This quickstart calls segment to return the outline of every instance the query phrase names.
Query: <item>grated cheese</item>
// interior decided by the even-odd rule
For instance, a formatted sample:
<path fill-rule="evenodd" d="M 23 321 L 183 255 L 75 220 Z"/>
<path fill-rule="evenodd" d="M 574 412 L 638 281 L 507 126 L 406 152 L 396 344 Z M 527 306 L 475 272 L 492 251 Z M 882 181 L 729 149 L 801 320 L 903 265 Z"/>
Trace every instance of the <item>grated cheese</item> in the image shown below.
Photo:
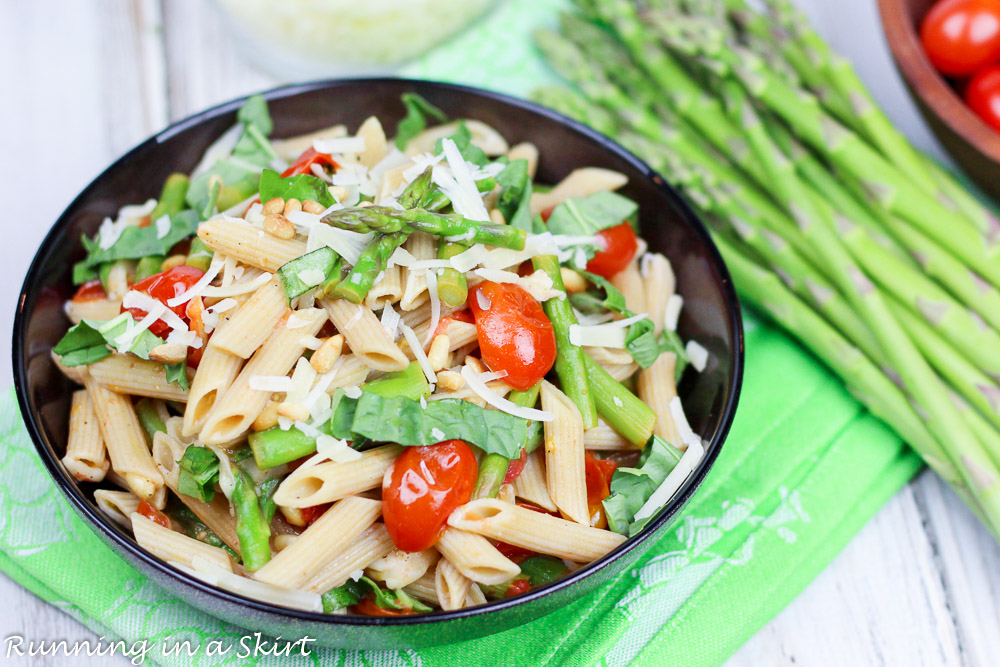
<path fill-rule="evenodd" d="M 276 393 L 282 393 L 291 391 L 294 387 L 291 377 L 285 376 L 276 376 L 254 375 L 249 378 L 249 388 L 252 390 Z"/>
<path fill-rule="evenodd" d="M 399 327 L 402 332 L 405 339 L 410 347 L 415 359 L 423 372 L 429 383 L 433 386 L 436 382 L 436 375 L 413 329 L 403 323 L 399 323 Z"/>
<path fill-rule="evenodd" d="M 636 512 L 635 519 L 640 520 L 650 517 L 671 500 L 684 482 L 699 464 L 704 455 L 704 448 L 700 441 L 691 443 L 677 464 L 664 481 L 653 493 L 643 506 Z"/>
<path fill-rule="evenodd" d="M 315 351 L 321 347 L 323 341 L 318 338 L 314 336 L 304 336 L 298 340 L 298 344 L 307 349 Z"/>
<path fill-rule="evenodd" d="M 632 317 L 597 325 L 585 326 L 578 324 L 570 324 L 569 333 L 570 342 L 575 345 L 588 346 L 595 346 L 624 349 L 627 329 L 630 325 L 647 317 L 644 313 Z"/>
<path fill-rule="evenodd" d="M 684 444 L 689 446 L 693 443 L 701 443 L 700 439 L 692 430 L 687 420 L 680 398 L 676 396 L 671 399 L 669 406 L 672 416 L 679 433 Z"/>
<path fill-rule="evenodd" d="M 217 162 L 230 156 L 233 150 L 237 144 L 243 132 L 243 125 L 238 123 L 230 128 L 211 144 L 205 152 L 202 158 L 191 174 L 192 179 L 214 166 Z"/>
<path fill-rule="evenodd" d="M 319 285 L 324 281 L 326 276 L 322 270 L 313 268 L 314 269 L 306 269 L 299 272 L 297 274 L 298 279 L 304 284 L 309 287 L 313 287 Z"/>
<path fill-rule="evenodd" d="M 431 436 L 438 442 L 442 442 L 445 438 L 445 434 L 446 433 L 435 427 L 431 429 Z"/>
<path fill-rule="evenodd" d="M 676 331 L 679 316 L 683 306 L 683 297 L 678 294 L 672 294 L 669 298 L 665 308 L 664 320 L 663 324 L 665 329 L 671 331 Z"/>
<path fill-rule="evenodd" d="M 410 267 L 418 260 L 407 250 L 400 245 L 387 260 L 386 268 L 389 269 L 396 265 L 404 267 Z"/>
<path fill-rule="evenodd" d="M 227 499 L 231 499 L 236 482 L 232 468 L 232 464 L 227 452 L 215 445 L 205 445 L 219 458 L 219 484 L 222 491 Z"/>
<path fill-rule="evenodd" d="M 293 389 L 287 392 L 285 402 L 289 403 L 300 404 L 304 403 L 305 399 L 315 380 L 317 375 L 316 371 L 305 357 L 300 357 L 297 361 L 291 377 Z"/>
<path fill-rule="evenodd" d="M 466 273 L 485 261 L 488 256 L 488 252 L 485 246 L 481 244 L 475 244 L 467 250 L 452 257 L 449 260 L 452 267 L 462 273 Z"/>
<path fill-rule="evenodd" d="M 218 298 L 235 296 L 255 291 L 270 281 L 273 276 L 271 273 L 264 272 L 257 275 L 250 279 L 232 283 L 229 287 L 217 286 L 208 286 L 202 290 L 201 296 Z"/>
<path fill-rule="evenodd" d="M 197 332 L 189 330 L 180 331 L 174 328 L 168 335 L 165 342 L 170 343 L 177 343 L 197 350 L 203 346 L 203 341 Z"/>
<path fill-rule="evenodd" d="M 288 317 L 286 321 L 285 328 L 290 329 L 296 329 L 305 327 L 309 325 L 309 321 L 300 316 L 297 311 L 293 311 Z"/>
<path fill-rule="evenodd" d="M 362 251 L 371 241 L 374 237 L 374 233 L 361 234 L 336 228 L 326 224 L 318 224 L 309 231 L 306 252 L 311 252 L 321 247 L 329 247 L 340 255 L 352 266 L 356 263 Z"/>
<path fill-rule="evenodd" d="M 516 273 L 504 270 L 483 268 L 474 270 L 475 275 L 492 282 L 515 284 L 524 289 L 540 303 L 552 298 L 565 298 L 565 293 L 555 288 L 551 278 L 543 271 L 536 271 L 527 277 L 522 277 Z"/>
<path fill-rule="evenodd" d="M 166 304 L 172 308 L 185 303 L 200 295 L 221 272 L 225 264 L 225 257 L 214 256 L 209 268 L 199 280 L 187 290 L 181 294 L 168 300 Z"/>
<path fill-rule="evenodd" d="M 355 399 L 360 398 L 362 392 L 360 388 L 356 385 L 342 387 L 346 396 L 350 398 Z"/>
<path fill-rule="evenodd" d="M 148 310 L 146 315 L 142 320 L 137 323 L 134 321 L 127 326 L 125 331 L 115 339 L 116 347 L 129 349 L 137 337 L 159 319 L 166 309 L 164 305 L 157 301 L 155 306 Z"/>
<path fill-rule="evenodd" d="M 364 137 L 355 136 L 353 137 L 339 137 L 327 139 L 318 139 L 313 142 L 313 147 L 318 153 L 331 154 L 356 154 L 364 152 L 366 148 L 366 142 Z"/>
<path fill-rule="evenodd" d="M 477 290 L 476 293 L 477 304 L 481 310 L 489 310 L 491 306 L 491 301 L 487 295 L 481 290 Z"/>
<path fill-rule="evenodd" d="M 467 365 L 462 368 L 461 373 L 469 388 L 486 402 L 499 410 L 520 418 L 544 422 L 553 420 L 556 416 L 549 412 L 532 408 L 521 407 L 501 396 L 487 386 L 485 377 L 496 378 L 493 373 L 478 373 Z"/>
<path fill-rule="evenodd" d="M 155 221 L 155 224 L 157 232 L 157 239 L 163 239 L 171 231 L 171 221 L 169 215 L 165 214 Z"/>
<path fill-rule="evenodd" d="M 708 351 L 696 341 L 692 340 L 687 342 L 685 349 L 686 353 L 691 364 L 698 372 L 703 372 L 706 366 L 708 358 Z"/>
<path fill-rule="evenodd" d="M 454 141 L 446 137 L 442 142 L 442 150 L 454 177 L 457 188 L 458 199 L 451 197 L 455 210 L 465 217 L 477 221 L 489 221 L 489 215 L 476 185 L 474 177 L 469 164 L 462 156 Z M 435 172 L 439 171 L 436 166 Z"/>
<path fill-rule="evenodd" d="M 400 314 L 395 311 L 390 303 L 387 302 L 383 309 L 380 321 L 381 326 L 385 329 L 390 338 L 394 341 L 398 338 L 399 333 L 398 329 L 401 318 Z"/>

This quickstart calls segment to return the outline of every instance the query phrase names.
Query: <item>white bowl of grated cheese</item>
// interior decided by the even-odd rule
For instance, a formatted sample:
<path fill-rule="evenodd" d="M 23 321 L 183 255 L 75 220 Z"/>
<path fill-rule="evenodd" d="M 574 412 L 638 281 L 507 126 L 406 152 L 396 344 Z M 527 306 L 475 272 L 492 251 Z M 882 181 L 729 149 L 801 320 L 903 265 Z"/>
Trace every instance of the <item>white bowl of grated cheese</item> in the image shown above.
<path fill-rule="evenodd" d="M 316 0 L 218 0 L 246 56 L 263 70 L 279 78 L 319 77 L 355 73 L 385 73 L 397 65 L 419 55 L 467 26 L 496 4 L 496 0 Z"/>

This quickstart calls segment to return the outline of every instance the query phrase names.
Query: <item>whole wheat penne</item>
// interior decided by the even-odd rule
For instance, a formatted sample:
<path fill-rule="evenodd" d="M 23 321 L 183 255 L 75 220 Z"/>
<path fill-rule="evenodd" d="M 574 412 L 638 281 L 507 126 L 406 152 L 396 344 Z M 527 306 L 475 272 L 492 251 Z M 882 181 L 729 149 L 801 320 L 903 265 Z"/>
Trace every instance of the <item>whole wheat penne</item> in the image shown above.
<path fill-rule="evenodd" d="M 290 589 L 301 589 L 343 550 L 361 535 L 381 514 L 382 502 L 356 497 L 350 497 L 338 502 L 329 509 L 314 523 L 301 533 L 297 540 L 278 554 L 253 574 L 257 580 Z"/>
<path fill-rule="evenodd" d="M 92 400 L 86 389 L 73 392 L 67 446 L 62 462 L 65 468 L 79 481 L 97 482 L 103 480 L 109 467 L 105 446 Z"/>
<path fill-rule="evenodd" d="M 638 261 L 634 259 L 627 266 L 612 277 L 611 282 L 625 297 L 627 308 L 636 313 L 647 313 L 646 294 L 647 286 L 641 276 L 638 265 Z"/>
<path fill-rule="evenodd" d="M 357 460 L 343 463 L 333 462 L 320 463 L 308 468 L 298 468 L 282 481 L 274 495 L 274 501 L 278 506 L 298 508 L 309 507 L 341 499 L 364 491 L 379 488 L 387 469 L 402 452 L 403 448 L 397 445 L 387 445 L 364 451 Z"/>
<path fill-rule="evenodd" d="M 154 464 L 143 433 L 130 400 L 125 396 L 111 391 L 98 382 L 88 373 L 84 377 L 87 390 L 92 400 L 100 428 L 113 469 L 124 478 L 130 490 L 141 499 L 151 499 L 163 483 L 162 476 Z"/>
<path fill-rule="evenodd" d="M 442 610 L 452 610 L 464 607 L 466 598 L 473 582 L 466 577 L 446 558 L 441 558 L 438 562 L 435 571 L 435 585 L 438 602 Z"/>
<path fill-rule="evenodd" d="M 406 593 L 419 600 L 434 604 L 438 604 L 438 600 L 436 586 L 435 570 L 430 570 L 417 580 L 407 586 L 403 589 Z"/>
<path fill-rule="evenodd" d="M 94 492 L 94 498 L 98 508 L 118 524 L 126 528 L 131 528 L 131 515 L 138 510 L 140 499 L 130 492 L 104 489 L 99 489 Z"/>
<path fill-rule="evenodd" d="M 231 386 L 243 363 L 243 359 L 210 345 L 203 355 L 190 387 L 185 408 L 182 433 L 186 436 L 192 436 L 200 431 L 216 403 Z"/>
<path fill-rule="evenodd" d="M 670 409 L 670 402 L 676 395 L 675 372 L 676 354 L 667 352 L 660 355 L 652 365 L 639 373 L 637 388 L 639 398 L 651 408 L 656 415 L 654 434 L 659 435 L 676 447 L 683 449 L 684 445 Z"/>
<path fill-rule="evenodd" d="M 198 237 L 212 250 L 235 258 L 241 262 L 268 272 L 274 272 L 284 264 L 306 253 L 306 241 L 295 238 L 286 240 L 275 237 L 248 223 L 232 219 L 217 218 L 203 222 L 198 229 Z"/>
<path fill-rule="evenodd" d="M 387 304 L 394 304 L 401 299 L 404 289 L 402 267 L 398 265 L 384 269 L 374 283 L 365 298 L 364 305 L 371 310 L 380 310 Z"/>
<path fill-rule="evenodd" d="M 344 584 L 353 574 L 366 567 L 394 549 L 394 545 L 383 523 L 375 523 L 364 530 L 357 539 L 341 551 L 306 583 L 303 589 L 321 594 Z"/>
<path fill-rule="evenodd" d="M 187 401 L 188 391 L 182 388 L 178 384 L 167 381 L 164 364 L 146 360 L 127 354 L 113 354 L 88 366 L 89 372 L 96 381 L 110 390 L 122 394 L 145 396 L 183 402 Z"/>
<path fill-rule="evenodd" d="M 520 572 L 519 566 L 506 557 L 491 543 L 480 535 L 455 527 L 449 527 L 441 535 L 436 545 L 437 550 L 467 577 L 473 581 L 487 585 L 496 585 L 509 580 Z"/>
<path fill-rule="evenodd" d="M 598 418 L 597 426 L 584 432 L 584 442 L 585 448 L 589 450 L 608 451 L 635 451 L 634 445 L 616 431 L 602 419 Z"/>
<path fill-rule="evenodd" d="M 647 287 L 646 292 L 647 309 L 648 315 L 654 325 L 657 336 L 663 330 L 667 305 L 670 298 L 675 292 L 676 280 L 670 262 L 664 255 L 657 253 L 646 253 L 640 261 L 640 273 Z"/>
<path fill-rule="evenodd" d="M 228 554 L 223 550 L 187 536 L 157 523 L 136 512 L 130 516 L 132 528 L 137 542 L 145 549 L 165 561 L 175 561 L 190 565 L 195 558 L 201 558 L 232 573 L 232 564 Z"/>
<path fill-rule="evenodd" d="M 426 273 L 422 271 L 414 271 L 406 270 L 404 274 L 404 288 L 400 303 L 400 309 L 404 311 L 412 311 L 419 306 L 428 302 Z M 428 234 L 419 232 L 411 235 L 404 246 L 418 261 L 428 260 L 436 257 L 436 239 Z"/>
<path fill-rule="evenodd" d="M 387 372 L 405 369 L 409 362 L 407 358 L 381 325 L 380 321 L 371 310 L 362 305 L 356 305 L 341 299 L 320 299 L 319 304 L 324 308 L 339 332 L 343 334 L 353 354 L 363 359 L 373 368 Z"/>
<path fill-rule="evenodd" d="M 243 368 L 228 391 L 218 400 L 200 432 L 199 439 L 206 444 L 221 445 L 231 443 L 248 430 L 253 421 L 264 408 L 272 392 L 251 388 L 251 379 L 257 376 L 283 376 L 290 371 L 305 349 L 302 339 L 316 334 L 325 320 L 325 314 L 320 309 L 303 309 L 289 315 L 279 327 L 275 329 L 267 340 Z"/>
<path fill-rule="evenodd" d="M 513 484 L 516 496 L 550 511 L 556 511 L 557 508 L 548 491 L 545 474 L 544 451 L 538 449 L 527 456 L 525 466 L 521 474 L 514 480 Z"/>
<path fill-rule="evenodd" d="M 277 276 L 259 289 L 225 321 L 219 327 L 213 334 L 209 342 L 209 349 L 214 348 L 244 359 L 249 358 L 263 343 L 289 311 L 286 297 Z"/>
<path fill-rule="evenodd" d="M 590 525 L 590 515 L 588 509 L 585 470 L 584 432 L 582 418 L 577 407 L 563 392 L 547 381 L 543 381 L 540 392 L 542 409 L 555 415 L 554 419 L 544 423 L 544 443 L 546 478 L 547 487 L 553 502 L 563 514 L 584 525 Z"/>
<path fill-rule="evenodd" d="M 475 500 L 460 507 L 450 515 L 448 522 L 451 527 L 457 528 L 534 551 L 581 563 L 590 562 L 604 556 L 625 541 L 625 537 L 611 531 L 595 528 L 493 499 L 485 498 Z"/>

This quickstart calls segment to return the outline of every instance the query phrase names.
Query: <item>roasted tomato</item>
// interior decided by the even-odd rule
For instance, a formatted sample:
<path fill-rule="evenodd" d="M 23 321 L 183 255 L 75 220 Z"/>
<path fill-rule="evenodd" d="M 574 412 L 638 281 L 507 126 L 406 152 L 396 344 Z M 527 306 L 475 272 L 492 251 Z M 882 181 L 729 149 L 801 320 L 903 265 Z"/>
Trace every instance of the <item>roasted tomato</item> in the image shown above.
<path fill-rule="evenodd" d="M 613 461 L 599 460 L 587 453 L 585 460 L 585 475 L 587 491 L 588 509 L 591 526 L 604 529 L 607 525 L 607 521 L 602 502 L 606 498 L 610 495 L 610 480 L 617 466 Z"/>
<path fill-rule="evenodd" d="M 475 456 L 469 446 L 462 440 L 450 440 L 433 445 L 408 448 L 396 461 L 383 479 L 383 519 L 390 536 L 398 549 L 410 552 L 421 551 L 434 545 L 444 529 L 448 517 L 456 508 L 470 500 L 477 477 L 478 467 Z"/>
<path fill-rule="evenodd" d="M 204 272 L 198 268 L 182 265 L 164 272 L 151 276 L 133 285 L 132 289 L 147 294 L 165 305 L 186 323 L 190 321 L 187 314 L 187 303 L 174 306 L 167 305 L 167 301 L 185 292 L 203 276 Z M 149 327 L 150 332 L 159 337 L 165 337 L 171 328 L 160 318 Z M 146 311 L 136 308 L 123 308 L 122 312 L 130 312 L 135 320 L 139 321 L 147 315 Z"/>
<path fill-rule="evenodd" d="M 412 610 L 408 609 L 395 610 L 382 608 L 377 605 L 371 597 L 366 597 L 349 609 L 354 613 L 369 616 L 393 616 L 410 615 L 416 613 Z"/>
<path fill-rule="evenodd" d="M 96 279 L 85 283 L 80 286 L 72 298 L 72 301 L 79 303 L 107 298 L 107 294 L 100 280 Z"/>
<path fill-rule="evenodd" d="M 524 288 L 511 284 L 486 281 L 470 291 L 469 304 L 475 318 L 477 333 L 482 359 L 491 370 L 507 372 L 504 382 L 515 389 L 526 390 L 535 385 L 551 369 L 556 357 L 555 331 L 540 305 Z"/>
<path fill-rule="evenodd" d="M 154 507 L 144 499 L 139 502 L 137 512 L 143 516 L 167 528 L 171 528 L 171 523 L 169 518 L 162 512 Z"/>
<path fill-rule="evenodd" d="M 317 152 L 313 147 L 308 147 L 281 175 L 282 178 L 303 174 L 307 174 L 311 173 L 311 166 L 315 164 L 331 166 L 335 171 L 338 167 L 337 163 L 332 159 L 331 155 Z"/>
<path fill-rule="evenodd" d="M 586 268 L 589 272 L 597 274 L 610 279 L 626 267 L 630 263 L 638 249 L 638 242 L 637 237 L 630 223 L 624 222 L 619 225 L 602 230 L 596 236 L 602 248 L 587 264 Z"/>
<path fill-rule="evenodd" d="M 518 478 L 525 468 L 527 456 L 526 449 L 522 448 L 521 453 L 518 459 L 514 459 L 510 461 L 508 468 L 502 483 L 505 484 L 513 483 Z"/>

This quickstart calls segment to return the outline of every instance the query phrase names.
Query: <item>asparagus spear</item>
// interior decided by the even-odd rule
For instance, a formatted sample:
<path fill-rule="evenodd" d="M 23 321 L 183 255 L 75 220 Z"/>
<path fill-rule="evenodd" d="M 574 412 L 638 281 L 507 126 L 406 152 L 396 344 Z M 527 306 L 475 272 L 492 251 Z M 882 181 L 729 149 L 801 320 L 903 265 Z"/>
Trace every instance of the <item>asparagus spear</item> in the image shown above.
<path fill-rule="evenodd" d="M 442 302 L 452 308 L 460 307 L 466 302 L 468 295 L 468 286 L 465 274 L 453 268 L 447 267 L 440 270 L 437 280 L 437 292 Z M 450 242 L 441 237 L 438 241 L 437 259 L 448 259 L 466 250 L 468 245 L 458 242 Z"/>
<path fill-rule="evenodd" d="M 500 454 L 490 453 L 485 456 L 480 464 L 477 482 L 472 498 L 496 497 L 506 476 L 511 460 Z M 527 390 L 512 390 L 507 398 L 517 406 L 533 408 L 537 402 L 541 384 L 540 381 Z M 528 443 L 524 443 L 526 448 Z"/>
<path fill-rule="evenodd" d="M 150 215 L 150 220 L 154 223 L 164 215 L 175 215 L 185 208 L 185 199 L 190 182 L 187 175 L 180 173 L 173 173 L 165 180 L 159 200 Z"/>
<path fill-rule="evenodd" d="M 236 531 L 240 545 L 240 551 L 245 569 L 255 571 L 268 562 L 271 556 L 269 543 L 270 528 L 264 517 L 253 483 L 248 474 L 239 467 L 234 467 L 234 473 L 236 482 L 232 494 L 231 502 L 236 521 Z"/>
<path fill-rule="evenodd" d="M 357 261 L 347 276 L 343 279 L 332 289 L 331 296 L 335 298 L 342 298 L 356 304 L 362 303 L 381 272 L 385 269 L 388 259 L 398 247 L 402 245 L 409 236 L 409 231 L 398 231 L 380 235 L 367 246 L 361 253 Z"/>
<path fill-rule="evenodd" d="M 420 231 L 452 239 L 485 244 L 517 250 L 523 250 L 526 236 L 526 231 L 504 225 L 470 220 L 458 214 L 440 214 L 421 209 L 400 210 L 378 206 L 370 206 L 337 210 L 328 214 L 322 221 L 335 227 L 360 233 L 374 232 L 389 233 Z"/>

